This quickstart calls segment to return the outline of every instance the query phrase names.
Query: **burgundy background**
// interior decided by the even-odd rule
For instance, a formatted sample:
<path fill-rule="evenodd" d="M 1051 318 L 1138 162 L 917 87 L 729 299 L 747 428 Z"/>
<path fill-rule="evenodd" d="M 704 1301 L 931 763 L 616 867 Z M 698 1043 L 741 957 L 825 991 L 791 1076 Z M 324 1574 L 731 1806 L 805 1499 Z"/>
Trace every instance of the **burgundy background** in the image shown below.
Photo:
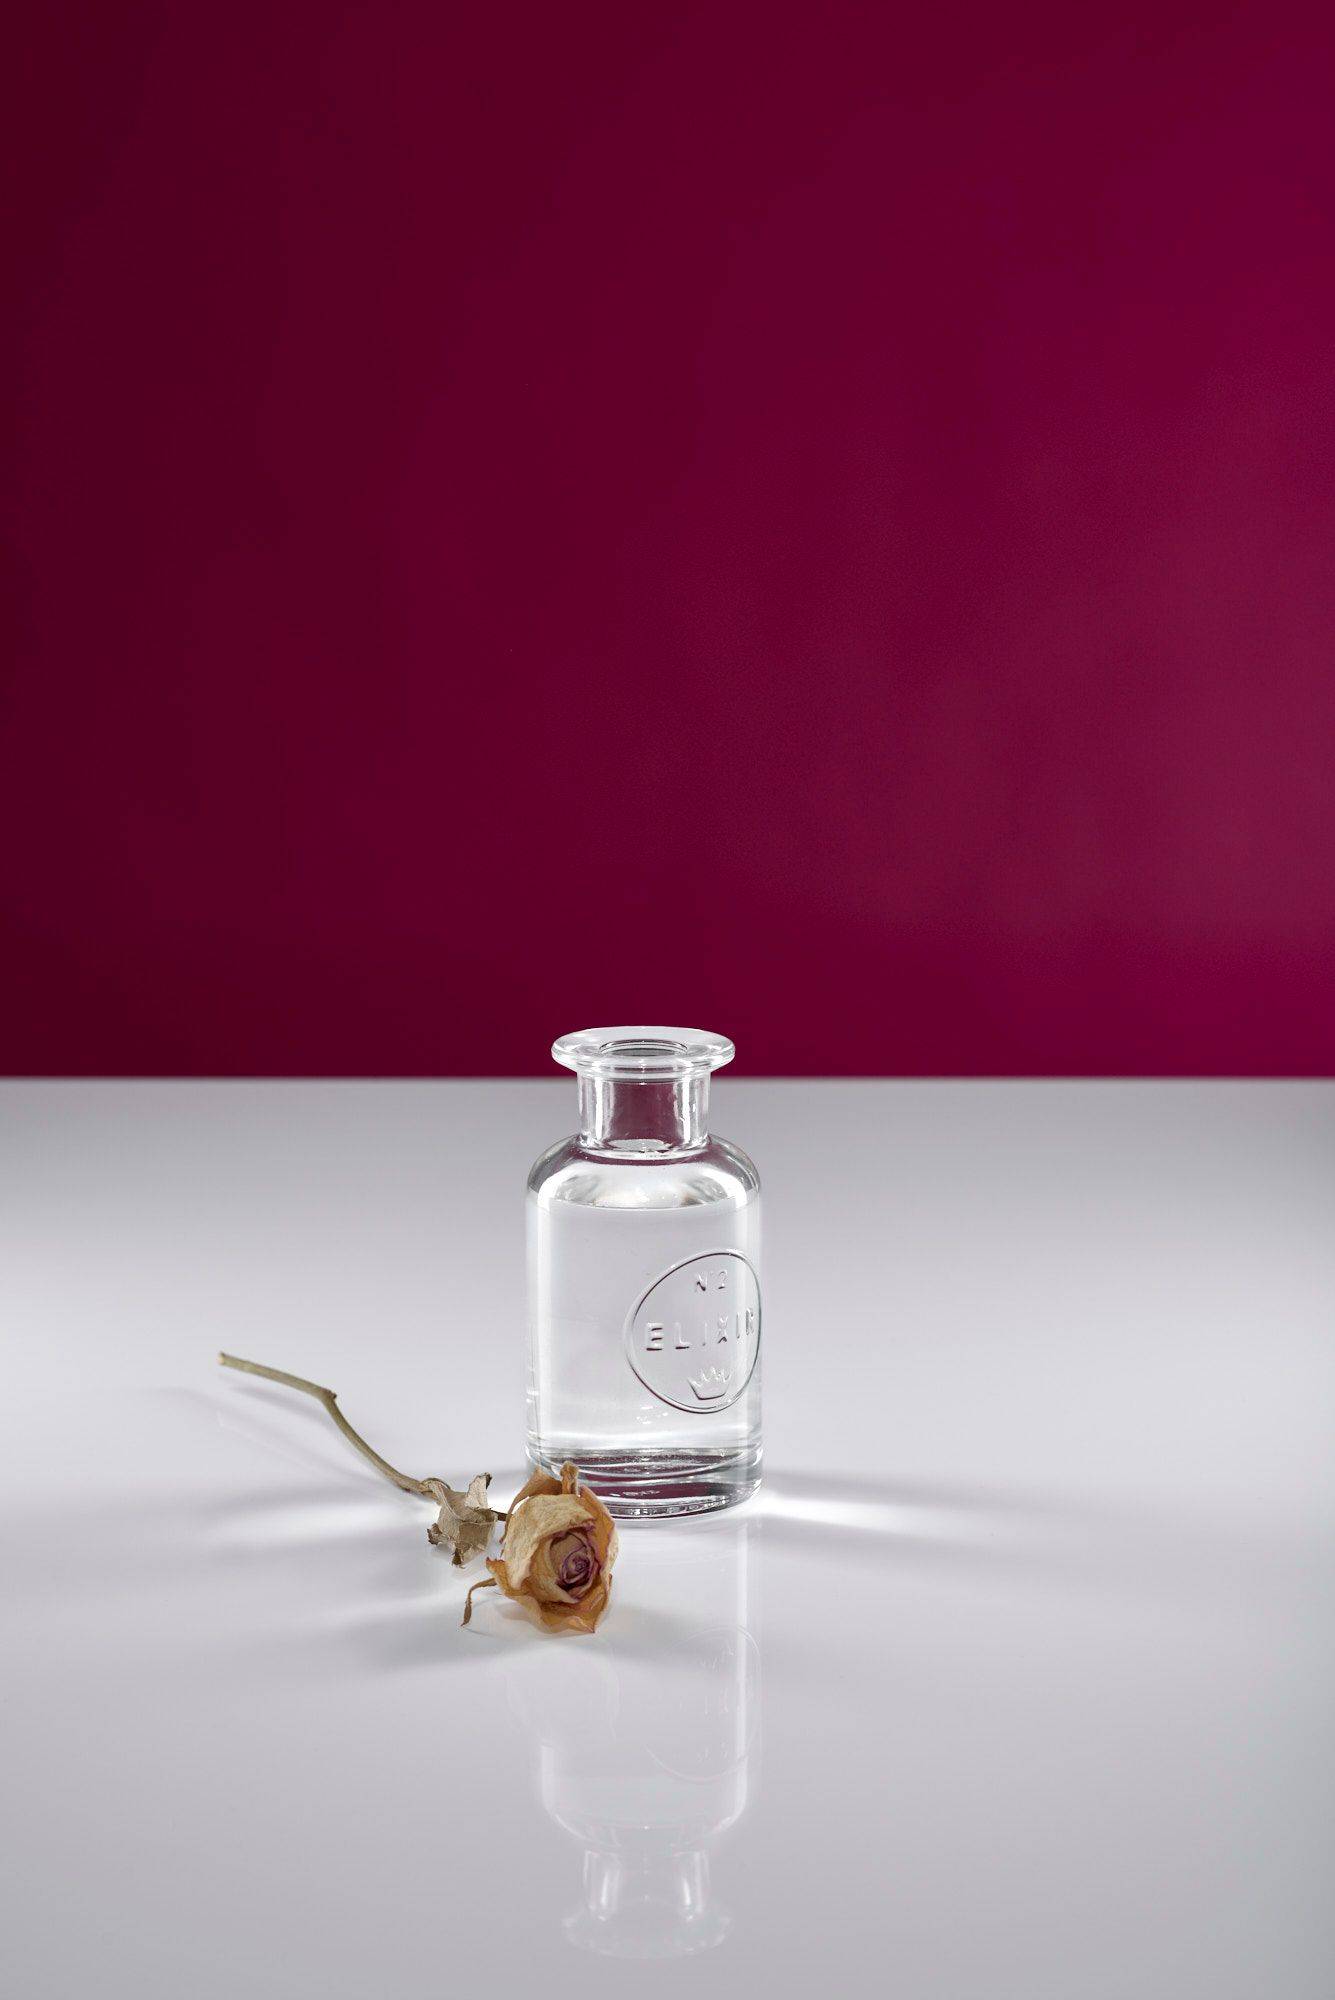
<path fill-rule="evenodd" d="M 5 380 L 19 390 L 5 486 L 11 613 L 0 757 L 0 1067 L 13 1071 L 545 1072 L 552 1033 L 603 1019 L 676 1019 L 733 1032 L 750 1072 L 1327 1072 L 1335 1055 L 1335 680 L 1332 676 L 1333 43 L 1326 10 L 1285 7 L 471 6 L 30 7 L 8 62 L 3 126 L 18 189 Z"/>

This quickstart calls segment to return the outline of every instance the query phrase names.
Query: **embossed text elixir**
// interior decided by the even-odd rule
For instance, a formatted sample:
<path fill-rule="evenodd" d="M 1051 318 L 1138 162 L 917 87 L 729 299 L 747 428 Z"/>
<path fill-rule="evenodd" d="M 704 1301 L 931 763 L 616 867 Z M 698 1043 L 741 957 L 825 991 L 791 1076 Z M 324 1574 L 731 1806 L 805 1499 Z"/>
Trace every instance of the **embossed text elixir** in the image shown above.
<path fill-rule="evenodd" d="M 747 1498 L 758 1486 L 761 1466 L 760 1383 L 761 1379 L 760 1192 L 757 1170 L 744 1152 L 706 1130 L 710 1074 L 735 1054 L 727 1038 L 695 1030 L 657 1027 L 587 1029 L 558 1039 L 552 1054 L 578 1076 L 580 1131 L 542 1154 L 529 1176 L 527 1202 L 529 1355 L 528 1450 L 531 1461 L 552 1470 L 573 1459 L 615 1516 L 647 1518 L 713 1510 Z"/>

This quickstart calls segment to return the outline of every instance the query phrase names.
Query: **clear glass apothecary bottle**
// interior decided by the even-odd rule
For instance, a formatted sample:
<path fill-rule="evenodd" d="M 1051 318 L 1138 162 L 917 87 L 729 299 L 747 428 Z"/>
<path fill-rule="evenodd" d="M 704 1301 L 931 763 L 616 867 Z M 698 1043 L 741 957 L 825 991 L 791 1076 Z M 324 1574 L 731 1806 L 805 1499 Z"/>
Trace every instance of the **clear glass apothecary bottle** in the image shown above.
<path fill-rule="evenodd" d="M 615 1516 L 630 1520 L 702 1512 L 736 1503 L 753 1493 L 760 1480 L 760 1189 L 757 1171 L 745 1153 L 707 1130 L 709 1078 L 735 1054 L 727 1038 L 694 1030 L 642 1026 L 585 1030 L 559 1038 L 552 1054 L 578 1077 L 580 1131 L 542 1154 L 529 1176 L 527 1202 L 529 1330 L 528 1450 L 531 1463 L 553 1469 L 572 1459 Z"/>

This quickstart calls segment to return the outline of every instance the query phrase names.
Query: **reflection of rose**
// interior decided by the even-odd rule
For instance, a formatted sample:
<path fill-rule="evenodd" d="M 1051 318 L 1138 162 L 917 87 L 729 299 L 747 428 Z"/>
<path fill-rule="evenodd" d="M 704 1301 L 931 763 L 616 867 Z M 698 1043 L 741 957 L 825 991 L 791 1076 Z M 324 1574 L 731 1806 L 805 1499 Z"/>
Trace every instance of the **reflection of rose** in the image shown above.
<path fill-rule="evenodd" d="M 579 1486 L 577 1466 L 566 1463 L 559 1480 L 543 1472 L 534 1473 L 510 1507 L 500 1557 L 486 1563 L 497 1584 L 547 1631 L 593 1632 L 607 1607 L 618 1544 L 614 1522 L 595 1494 Z"/>

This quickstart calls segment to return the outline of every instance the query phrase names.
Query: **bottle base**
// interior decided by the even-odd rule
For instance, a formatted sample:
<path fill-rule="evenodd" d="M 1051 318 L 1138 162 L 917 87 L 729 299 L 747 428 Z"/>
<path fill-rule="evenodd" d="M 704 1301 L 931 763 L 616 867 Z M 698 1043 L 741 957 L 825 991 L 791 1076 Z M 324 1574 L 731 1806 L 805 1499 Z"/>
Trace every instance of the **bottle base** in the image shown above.
<path fill-rule="evenodd" d="M 576 1463 L 583 1479 L 618 1522 L 633 1523 L 712 1512 L 744 1502 L 755 1493 L 761 1482 L 761 1452 L 758 1446 L 743 1450 L 706 1452 L 686 1450 L 635 1452 L 581 1449 L 575 1442 L 541 1445 L 531 1440 L 528 1452 L 530 1467 L 557 1474 L 565 1461 Z"/>

